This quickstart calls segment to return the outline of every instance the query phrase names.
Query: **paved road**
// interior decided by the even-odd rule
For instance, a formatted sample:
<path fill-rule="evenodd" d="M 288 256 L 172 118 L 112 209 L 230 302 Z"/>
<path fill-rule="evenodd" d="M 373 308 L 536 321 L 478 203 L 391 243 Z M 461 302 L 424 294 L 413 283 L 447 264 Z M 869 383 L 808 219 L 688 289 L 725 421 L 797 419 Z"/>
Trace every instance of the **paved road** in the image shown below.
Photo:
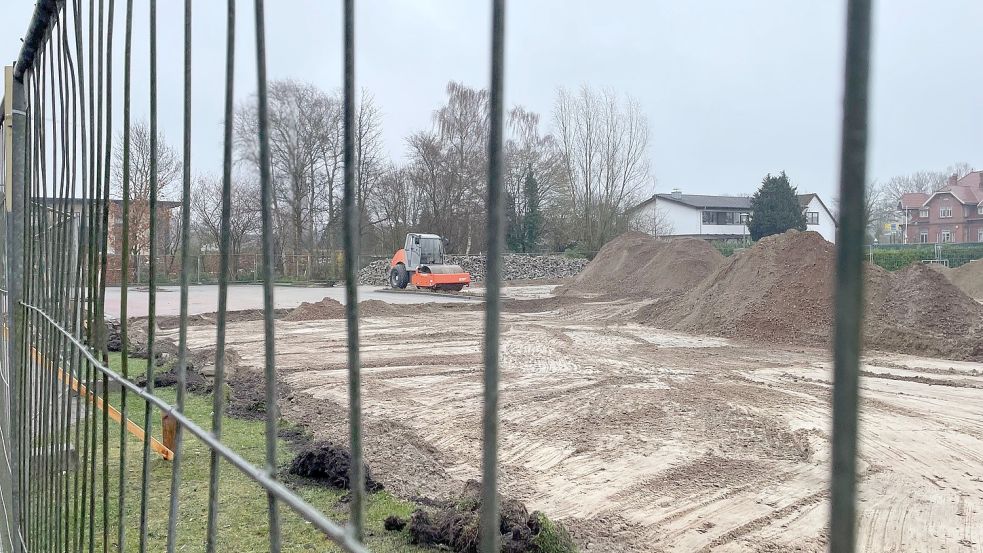
<path fill-rule="evenodd" d="M 330 297 L 344 303 L 344 287 L 334 287 L 277 286 L 274 293 L 274 303 L 277 308 L 293 308 L 304 302 L 311 302 Z M 359 300 L 376 299 L 392 303 L 415 303 L 475 301 L 461 296 L 407 292 L 394 292 L 374 286 L 358 286 Z M 263 305 L 262 287 L 258 285 L 235 285 L 229 287 L 229 310 L 261 309 Z M 218 285 L 197 285 L 189 287 L 189 314 L 213 312 L 217 310 Z M 158 287 L 157 302 L 157 313 L 161 315 L 178 315 L 180 306 L 180 288 L 175 286 Z M 147 287 L 130 287 L 128 293 L 128 316 L 147 316 L 149 295 Z M 120 287 L 107 288 L 105 308 L 107 315 L 118 317 L 120 313 Z"/>

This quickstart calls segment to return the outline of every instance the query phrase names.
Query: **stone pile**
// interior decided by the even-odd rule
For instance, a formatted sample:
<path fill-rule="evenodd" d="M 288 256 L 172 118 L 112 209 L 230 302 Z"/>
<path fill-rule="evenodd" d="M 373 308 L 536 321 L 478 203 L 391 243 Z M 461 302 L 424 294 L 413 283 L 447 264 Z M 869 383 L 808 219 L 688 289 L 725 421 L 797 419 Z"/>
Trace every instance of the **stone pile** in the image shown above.
<path fill-rule="evenodd" d="M 504 255 L 503 276 L 504 281 L 521 280 L 551 280 L 576 276 L 587 266 L 587 259 L 571 258 L 560 255 L 512 255 Z M 360 270 L 357 282 L 362 285 L 383 286 L 388 285 L 389 260 L 382 259 L 372 262 Z M 472 282 L 480 282 L 484 280 L 486 269 L 486 256 L 471 256 L 451 255 L 447 257 L 449 263 L 460 265 L 464 270 L 471 274 Z"/>

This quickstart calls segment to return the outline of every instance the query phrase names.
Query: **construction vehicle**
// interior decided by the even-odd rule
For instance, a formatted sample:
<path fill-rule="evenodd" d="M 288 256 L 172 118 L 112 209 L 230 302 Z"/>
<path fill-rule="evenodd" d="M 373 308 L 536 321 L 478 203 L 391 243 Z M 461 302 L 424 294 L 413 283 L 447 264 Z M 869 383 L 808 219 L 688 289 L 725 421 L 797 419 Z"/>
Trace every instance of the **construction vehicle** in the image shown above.
<path fill-rule="evenodd" d="M 397 251 L 391 260 L 389 282 L 392 289 L 405 289 L 409 283 L 419 289 L 450 291 L 459 291 L 470 285 L 471 277 L 461 266 L 447 263 L 444 249 L 447 241 L 436 234 L 410 233 L 406 235 L 404 248 Z"/>

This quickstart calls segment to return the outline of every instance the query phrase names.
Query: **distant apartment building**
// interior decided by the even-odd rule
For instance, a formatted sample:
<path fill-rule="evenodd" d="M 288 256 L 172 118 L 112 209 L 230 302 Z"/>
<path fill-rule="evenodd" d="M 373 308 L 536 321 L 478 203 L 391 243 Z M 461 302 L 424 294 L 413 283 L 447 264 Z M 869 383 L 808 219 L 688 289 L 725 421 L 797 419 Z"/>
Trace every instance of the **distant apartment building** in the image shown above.
<path fill-rule="evenodd" d="M 952 243 L 983 242 L 983 171 L 974 171 L 958 179 L 954 174 L 944 188 L 931 194 L 921 193 L 902 194 L 897 207 L 901 215 L 902 232 L 906 243 Z"/>
<path fill-rule="evenodd" d="M 87 208 L 94 207 L 101 208 L 101 203 L 91 199 L 69 198 L 69 199 L 45 197 L 34 199 L 38 204 L 44 206 L 49 223 L 53 227 L 65 220 L 63 211 L 70 214 L 72 228 L 77 232 L 84 212 L 88 216 Z M 145 201 L 135 201 L 131 207 L 131 238 L 138 237 L 132 247 L 138 255 L 145 255 L 149 253 L 149 242 L 147 238 L 149 222 L 149 209 Z M 157 237 L 165 237 L 171 232 L 176 232 L 179 224 L 176 214 L 180 212 L 181 202 L 175 201 L 157 200 Z M 123 227 L 122 208 L 122 199 L 110 199 L 108 212 L 109 238 L 107 245 L 107 253 L 113 254 L 117 253 Z"/>
<path fill-rule="evenodd" d="M 677 189 L 669 193 L 656 194 L 633 208 L 632 213 L 635 228 L 654 235 L 695 237 L 710 240 L 730 240 L 745 239 L 750 236 L 747 225 L 751 212 L 751 198 L 747 196 L 727 196 L 684 194 Z M 800 206 L 806 218 L 807 230 L 818 231 L 828 242 L 835 242 L 836 221 L 832 213 L 816 193 L 798 195 Z"/>

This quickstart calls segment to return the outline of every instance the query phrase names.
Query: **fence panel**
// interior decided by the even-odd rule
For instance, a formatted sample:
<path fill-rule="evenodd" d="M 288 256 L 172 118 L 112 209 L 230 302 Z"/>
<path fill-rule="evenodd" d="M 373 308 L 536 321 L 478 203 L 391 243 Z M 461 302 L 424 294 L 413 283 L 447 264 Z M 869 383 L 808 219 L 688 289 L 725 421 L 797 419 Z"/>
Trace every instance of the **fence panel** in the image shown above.
<path fill-rule="evenodd" d="M 38 1 L 16 65 L 5 69 L 2 156 L 5 207 L 3 214 L 4 329 L 0 362 L 0 510 L 0 544 L 8 551 L 94 551 L 96 547 L 147 550 L 150 540 L 165 540 L 167 552 L 182 548 L 180 495 L 187 440 L 195 440 L 210 452 L 207 535 L 193 537 L 211 552 L 219 548 L 217 517 L 222 493 L 219 466 L 227 463 L 265 493 L 270 552 L 282 550 L 280 508 L 294 512 L 347 552 L 363 551 L 364 513 L 357 272 L 367 258 L 358 256 L 354 161 L 355 73 L 354 0 L 343 0 L 343 59 L 344 167 L 343 254 L 274 255 L 267 84 L 265 10 L 263 0 L 253 0 L 262 229 L 260 254 L 233 256 L 229 249 L 236 0 L 227 0 L 221 245 L 217 254 L 190 255 L 192 44 L 192 1 L 184 1 L 183 158 L 180 252 L 164 254 L 155 241 L 157 217 L 149 217 L 149 251 L 134 256 L 110 254 L 110 236 L 121 225 L 121 252 L 129 252 L 131 83 L 148 79 L 151 138 L 157 137 L 156 0 L 149 0 L 149 21 L 133 21 L 133 0 L 125 1 L 125 19 L 116 22 L 115 0 Z M 347 523 L 336 522 L 277 480 L 277 402 L 273 297 L 276 280 L 327 281 L 341 276 L 345 279 L 348 356 L 348 411 L 352 491 Z M 849 0 L 840 189 L 843 207 L 839 226 L 834 369 L 830 549 L 837 553 L 854 551 L 858 373 L 862 296 L 863 226 L 870 18 L 870 0 Z M 497 480 L 500 296 L 505 223 L 502 166 L 505 0 L 492 0 L 489 111 L 487 270 L 483 357 L 481 552 L 499 551 Z M 258 466 L 222 441 L 228 285 L 251 280 L 264 285 L 265 462 Z M 189 286 L 194 282 L 218 282 L 219 297 L 211 428 L 198 424 L 185 412 L 187 391 Z M 176 397 L 172 404 L 153 388 L 156 288 L 165 283 L 177 283 L 181 291 Z M 128 351 L 128 285 L 149 285 L 147 385 L 139 386 L 131 378 Z M 149 533 L 151 463 L 157 456 L 170 463 L 166 537 Z M 122 350 L 117 371 L 110 366 L 105 319 L 106 287 L 120 285 Z M 110 198 L 116 117 L 112 95 L 123 94 L 122 199 L 117 208 Z M 132 66 L 133 35 L 149 38 L 150 62 L 146 68 Z M 155 170 L 151 172 L 151 205 L 156 206 L 159 193 Z M 123 77 L 113 75 L 118 58 L 123 57 Z M 123 45 L 115 43 L 117 25 L 123 25 Z M 130 450 L 131 435 L 140 442 L 139 455 Z M 140 505 L 135 525 L 130 518 L 134 503 Z M 156 149 L 151 147 L 151 167 L 156 167 Z"/>

